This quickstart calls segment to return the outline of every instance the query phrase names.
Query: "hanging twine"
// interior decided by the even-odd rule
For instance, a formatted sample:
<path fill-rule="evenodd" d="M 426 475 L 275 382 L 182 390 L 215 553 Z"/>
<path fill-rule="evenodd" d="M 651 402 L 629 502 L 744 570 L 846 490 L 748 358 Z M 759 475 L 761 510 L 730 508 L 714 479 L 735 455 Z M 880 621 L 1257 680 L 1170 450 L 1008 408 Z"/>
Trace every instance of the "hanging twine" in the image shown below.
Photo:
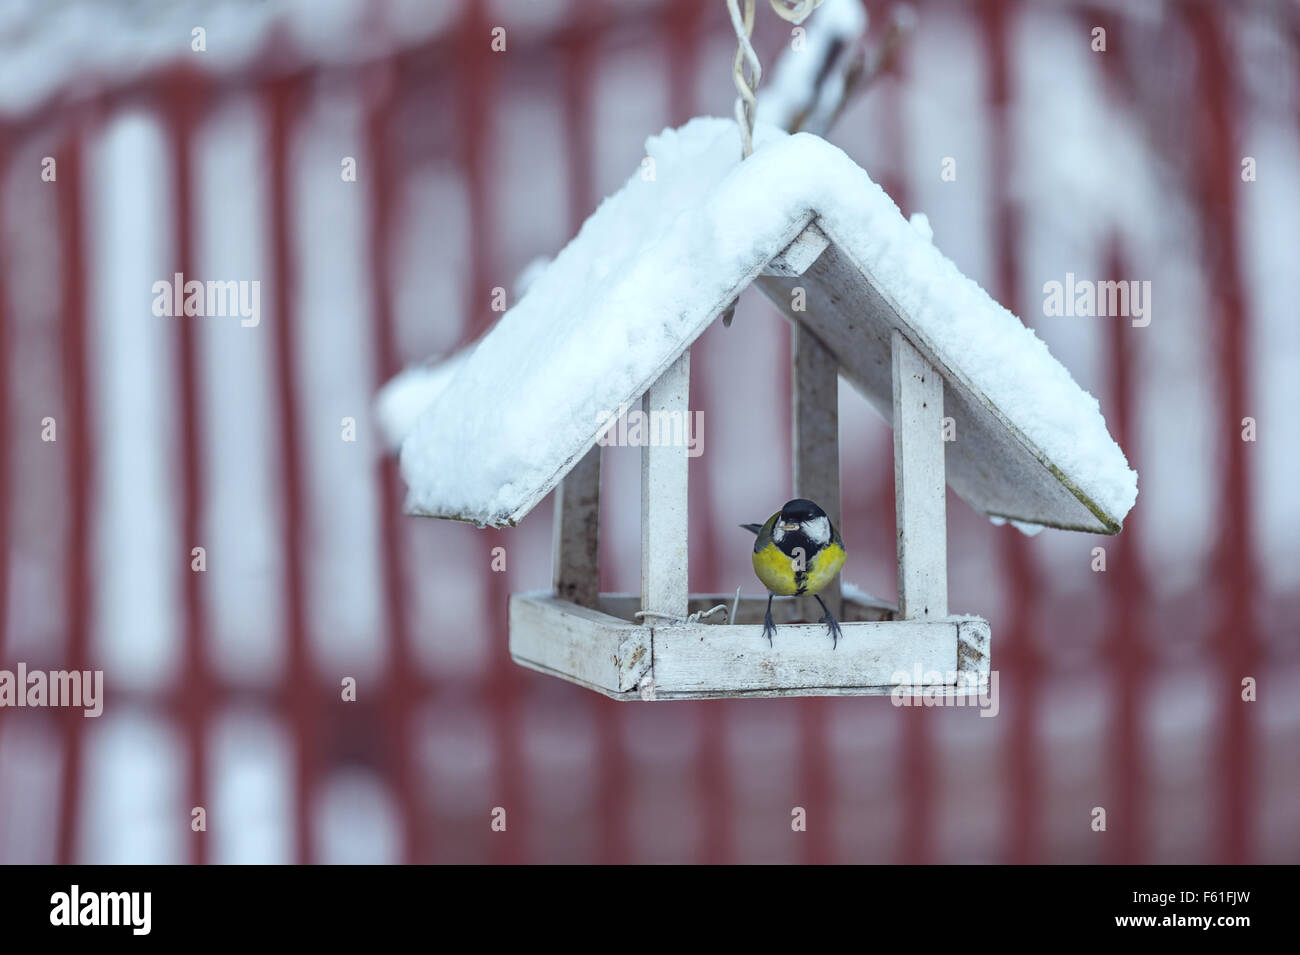
<path fill-rule="evenodd" d="M 740 7 L 740 0 L 726 0 L 731 21 L 738 40 L 738 47 L 733 64 L 733 81 L 739 94 L 735 106 L 735 114 L 742 138 L 742 160 L 753 153 L 753 131 L 757 105 L 756 92 L 762 76 L 761 64 L 750 41 L 755 17 L 755 0 L 744 0 L 743 16 Z M 769 0 L 772 9 L 785 20 L 796 24 L 801 23 L 823 0 Z"/>
<path fill-rule="evenodd" d="M 733 80 L 739 95 L 735 104 L 735 114 L 742 140 L 742 159 L 752 154 L 752 138 L 754 117 L 756 109 L 756 89 L 761 78 L 761 65 L 750 41 L 754 20 L 755 0 L 746 0 L 743 19 L 738 6 L 738 0 L 727 0 L 728 11 L 738 40 L 738 46 L 733 65 Z"/>
<path fill-rule="evenodd" d="M 738 0 L 727 0 L 728 11 L 739 44 L 733 64 L 733 80 L 739 95 L 735 104 L 735 117 L 740 131 L 742 143 L 742 161 L 753 153 L 753 134 L 757 103 L 756 92 L 762 76 L 761 63 L 750 41 L 755 17 L 755 0 L 744 0 L 744 10 L 742 15 Z M 784 19 L 795 24 L 801 23 L 823 0 L 769 0 L 773 10 Z M 724 327 L 731 327 L 738 299 L 733 301 L 723 312 L 722 319 Z"/>
<path fill-rule="evenodd" d="M 715 615 L 720 612 L 725 614 L 729 611 L 725 604 L 719 604 L 707 610 L 696 611 L 684 618 L 677 615 L 649 610 L 636 612 L 634 616 L 637 620 L 642 620 L 647 617 L 652 617 L 666 620 L 675 625 L 693 624 Z"/>

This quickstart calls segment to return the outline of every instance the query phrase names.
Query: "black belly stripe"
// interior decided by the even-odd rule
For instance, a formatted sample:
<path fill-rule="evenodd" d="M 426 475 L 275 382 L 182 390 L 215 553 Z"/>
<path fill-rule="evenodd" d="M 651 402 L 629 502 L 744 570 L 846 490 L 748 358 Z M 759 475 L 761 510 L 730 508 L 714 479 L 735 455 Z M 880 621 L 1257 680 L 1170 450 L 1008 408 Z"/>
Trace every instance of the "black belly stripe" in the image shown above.
<path fill-rule="evenodd" d="M 778 547 L 788 556 L 794 559 L 796 549 L 802 549 L 803 555 L 804 570 L 795 569 L 794 574 L 796 589 L 795 596 L 802 596 L 806 591 L 808 580 L 808 573 L 807 568 L 820 551 L 822 547 L 801 531 L 786 532 Z"/>

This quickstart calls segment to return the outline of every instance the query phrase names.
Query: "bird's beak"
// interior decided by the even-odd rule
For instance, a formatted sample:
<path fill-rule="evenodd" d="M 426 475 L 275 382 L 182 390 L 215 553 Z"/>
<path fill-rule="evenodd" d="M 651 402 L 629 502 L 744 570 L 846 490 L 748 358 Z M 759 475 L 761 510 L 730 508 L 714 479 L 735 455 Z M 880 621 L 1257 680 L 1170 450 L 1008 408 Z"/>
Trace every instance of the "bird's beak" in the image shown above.
<path fill-rule="evenodd" d="M 786 522 L 779 525 L 782 530 L 788 532 L 798 531 L 800 525 L 797 523 L 790 523 Z"/>

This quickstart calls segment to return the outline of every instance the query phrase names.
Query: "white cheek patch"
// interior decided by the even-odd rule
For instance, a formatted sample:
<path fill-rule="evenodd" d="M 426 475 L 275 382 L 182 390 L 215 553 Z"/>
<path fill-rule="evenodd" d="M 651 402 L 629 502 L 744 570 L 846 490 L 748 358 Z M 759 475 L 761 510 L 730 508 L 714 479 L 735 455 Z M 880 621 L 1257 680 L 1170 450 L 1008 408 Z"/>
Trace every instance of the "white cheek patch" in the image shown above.
<path fill-rule="evenodd" d="M 779 523 L 774 526 L 772 534 L 773 540 L 774 542 L 779 543 L 784 539 L 785 532 Z"/>
<path fill-rule="evenodd" d="M 820 545 L 830 543 L 831 535 L 829 519 L 823 516 L 802 523 L 801 527 L 804 533 L 814 542 Z"/>

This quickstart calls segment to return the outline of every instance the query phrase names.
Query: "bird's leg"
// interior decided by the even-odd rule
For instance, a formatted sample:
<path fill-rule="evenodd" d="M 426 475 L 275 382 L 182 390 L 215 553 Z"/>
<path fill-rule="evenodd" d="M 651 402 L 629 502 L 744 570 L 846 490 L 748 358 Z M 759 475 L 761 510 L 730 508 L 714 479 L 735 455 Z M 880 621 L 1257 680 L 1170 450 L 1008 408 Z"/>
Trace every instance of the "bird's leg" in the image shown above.
<path fill-rule="evenodd" d="M 840 626 L 818 594 L 814 594 L 817 601 L 824 611 L 824 615 L 820 618 L 819 622 L 826 625 L 829 633 L 833 639 L 833 649 L 837 647 L 838 639 L 842 635 Z"/>
<path fill-rule="evenodd" d="M 769 592 L 769 598 L 763 622 L 763 634 L 769 641 L 769 646 L 773 645 L 773 638 L 776 628 L 771 612 L 772 602 L 774 595 Z"/>

